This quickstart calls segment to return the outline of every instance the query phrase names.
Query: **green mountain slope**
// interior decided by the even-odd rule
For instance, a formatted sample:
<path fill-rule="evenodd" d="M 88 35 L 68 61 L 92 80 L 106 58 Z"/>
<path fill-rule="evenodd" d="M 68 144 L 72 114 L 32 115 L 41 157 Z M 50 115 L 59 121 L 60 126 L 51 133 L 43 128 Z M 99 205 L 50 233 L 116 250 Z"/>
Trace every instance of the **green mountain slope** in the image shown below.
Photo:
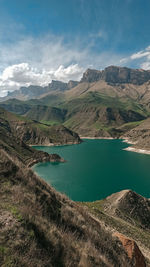
<path fill-rule="evenodd" d="M 116 98 L 111 97 L 101 94 L 97 92 L 89 92 L 83 96 L 72 100 L 61 106 L 66 109 L 67 109 L 67 113 L 66 118 L 64 125 L 76 131 L 83 136 L 111 136 L 115 135 L 114 128 L 129 122 L 133 122 L 142 120 L 147 117 L 147 112 L 142 106 L 135 102 L 131 100 L 127 100 Z"/>
<path fill-rule="evenodd" d="M 78 135 L 65 127 L 61 125 L 54 126 L 50 126 L 45 124 L 30 120 L 26 118 L 19 115 L 16 115 L 5 110 L 0 108 L 0 117 L 7 120 L 9 123 L 9 125 L 13 134 L 24 142 L 28 144 L 35 145 L 40 145 L 61 144 L 67 144 L 80 143 L 80 139 Z"/>
<path fill-rule="evenodd" d="M 134 122 L 142 120 L 146 118 L 149 114 L 147 110 L 140 104 L 136 102 L 131 99 L 115 97 L 115 98 L 95 91 L 93 92 L 91 91 L 73 99 L 65 101 L 56 106 L 58 108 L 44 105 L 44 99 L 40 99 L 40 105 L 38 104 L 39 100 L 24 102 L 19 101 L 15 104 L 16 101 L 11 100 L 7 101 L 1 105 L 7 109 L 15 112 L 19 110 L 22 104 L 22 110 L 25 116 L 30 119 L 39 121 L 50 125 L 63 123 L 67 127 L 78 133 L 83 136 L 117 136 L 120 134 L 118 130 L 114 130 L 118 127 L 126 123 Z M 24 113 L 25 108 L 28 110 Z"/>
<path fill-rule="evenodd" d="M 148 71 L 111 66 L 102 71 L 88 69 L 83 75 L 83 77 L 80 82 L 73 82 L 66 84 L 55 81 L 52 87 L 45 96 L 41 95 L 40 99 L 31 99 L 27 101 L 21 101 L 10 99 L 0 104 L 3 107 L 8 110 L 28 117 L 33 120 L 35 120 L 49 124 L 56 124 L 61 123 L 83 136 L 97 136 L 118 137 L 125 128 L 119 129 L 117 128 L 130 122 L 130 129 L 133 121 L 134 122 L 140 121 L 150 116 L 150 106 L 149 108 L 150 98 L 149 88 L 150 82 L 150 72 Z M 60 87 L 65 88 L 60 91 Z"/>
<path fill-rule="evenodd" d="M 27 118 L 38 121 L 43 122 L 50 124 L 59 124 L 65 121 L 65 117 L 67 110 L 63 109 L 61 109 L 53 107 L 43 106 L 39 105 L 35 105 L 31 107 L 31 108 L 25 115 Z"/>

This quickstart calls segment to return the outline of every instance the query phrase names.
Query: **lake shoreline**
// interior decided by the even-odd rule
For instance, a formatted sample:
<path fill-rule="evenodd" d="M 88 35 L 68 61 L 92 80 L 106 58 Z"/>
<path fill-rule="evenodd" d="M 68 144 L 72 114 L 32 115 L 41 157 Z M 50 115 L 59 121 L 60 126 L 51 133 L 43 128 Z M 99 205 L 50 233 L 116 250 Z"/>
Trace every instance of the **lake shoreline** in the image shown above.
<path fill-rule="evenodd" d="M 45 148 L 37 147 L 37 149 L 45 151 L 48 153 L 58 153 L 63 158 L 67 160 L 67 164 L 37 164 L 33 166 L 33 171 L 51 185 L 57 190 L 66 194 L 75 201 L 82 201 L 86 202 L 99 200 L 102 199 L 116 191 L 117 192 L 124 189 L 129 188 L 142 194 L 147 194 L 149 198 L 149 182 L 148 178 L 149 172 L 150 157 L 134 153 L 125 152 L 124 149 L 131 145 L 124 144 L 123 139 L 109 140 L 92 140 L 88 139 L 83 142 L 81 146 L 67 146 L 69 147 L 62 146 L 58 148 L 54 146 Z M 143 175 L 141 167 L 145 170 Z M 143 184 L 144 178 L 146 182 L 144 186 Z M 138 183 L 136 184 L 137 179 L 138 179 Z"/>
<path fill-rule="evenodd" d="M 28 144 L 28 146 L 33 147 L 39 146 L 46 147 L 63 146 L 72 145 L 80 144 L 83 142 L 77 143 L 79 142 L 73 142 L 75 143 L 69 142 L 71 143 L 67 142 L 69 143 L 62 143 L 64 144 L 59 143 L 55 143 L 43 144 L 33 144 L 35 145 L 31 144 Z"/>
<path fill-rule="evenodd" d="M 139 148 L 135 148 L 135 147 L 130 146 L 128 147 L 123 149 L 123 150 L 131 152 L 139 153 L 141 154 L 150 155 L 150 150 L 143 149 Z M 81 139 L 97 140 L 117 140 L 117 139 L 121 140 L 120 138 L 106 137 L 84 137 L 80 136 Z M 137 141 L 135 141 L 135 142 L 128 139 L 122 139 L 122 142 L 133 145 L 137 144 Z"/>
<path fill-rule="evenodd" d="M 143 154 L 150 155 L 150 150 L 148 150 L 140 149 L 132 147 L 128 147 L 124 149 L 122 150 L 124 150 L 137 153 Z"/>
<path fill-rule="evenodd" d="M 120 138 L 108 137 L 93 137 L 87 136 L 89 137 L 80 136 L 80 138 L 82 142 L 80 143 L 78 143 L 74 142 L 76 143 L 69 142 L 71 143 L 62 144 L 56 143 L 58 144 L 52 143 L 51 143 L 43 145 L 42 144 L 38 145 L 37 143 L 37 145 L 33 144 L 35 145 L 30 144 L 29 146 L 34 147 L 39 146 L 48 147 L 63 146 L 80 144 L 82 143 L 84 139 L 91 140 L 118 140 L 116 139 L 121 140 Z M 128 147 L 123 149 L 123 150 L 131 152 L 139 153 L 147 155 L 150 155 L 150 150 L 145 149 L 137 148 L 130 146 Z M 133 145 L 137 144 L 136 140 L 135 142 L 134 142 L 130 140 L 125 138 L 126 139 L 122 139 L 122 142 Z"/>
<path fill-rule="evenodd" d="M 141 154 L 150 155 L 150 150 L 138 148 L 131 146 L 128 147 L 123 149 L 123 150 L 131 152 L 140 153 Z M 123 142 L 124 142 L 128 144 L 134 145 L 138 143 L 137 142 L 136 140 L 135 142 L 128 139 L 123 139 L 122 143 Z"/>
<path fill-rule="evenodd" d="M 98 140 L 102 140 L 100 139 L 105 140 L 111 140 L 115 139 L 115 140 L 118 138 L 108 137 L 86 137 L 80 136 L 81 139 L 85 139 Z"/>

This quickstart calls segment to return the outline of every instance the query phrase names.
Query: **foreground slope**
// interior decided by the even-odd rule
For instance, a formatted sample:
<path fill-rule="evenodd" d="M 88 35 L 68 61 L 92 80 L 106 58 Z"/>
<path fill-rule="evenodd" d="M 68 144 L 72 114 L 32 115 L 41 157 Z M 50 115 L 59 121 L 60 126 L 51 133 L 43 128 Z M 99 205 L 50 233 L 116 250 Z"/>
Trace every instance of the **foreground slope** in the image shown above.
<path fill-rule="evenodd" d="M 108 229 L 113 232 L 114 235 L 119 237 L 121 241 L 123 238 L 123 244 L 127 239 L 128 244 L 132 243 L 129 249 L 130 256 L 133 253 L 132 248 L 133 244 L 131 240 L 135 240 L 140 248 L 143 254 L 147 260 L 147 266 L 150 266 L 150 200 L 145 198 L 130 190 L 123 190 L 123 191 L 113 194 L 105 199 L 100 201 L 90 202 L 82 204 L 89 208 L 87 209 L 94 214 L 97 218 L 101 220 Z M 144 266 L 138 263 L 138 264 L 134 266 Z"/>
<path fill-rule="evenodd" d="M 117 237 L 113 236 L 111 232 L 106 229 L 103 224 L 92 216 L 83 208 L 78 204 L 70 200 L 56 191 L 33 173 L 31 169 L 27 167 L 27 162 L 30 154 L 35 153 L 26 145 L 14 137 L 7 121 L 1 120 L 0 129 L 0 194 L 1 198 L 0 207 L 0 258 L 1 266 L 54 266 L 109 266 L 135 266 L 135 257 L 131 258 L 128 255 L 122 244 Z"/>

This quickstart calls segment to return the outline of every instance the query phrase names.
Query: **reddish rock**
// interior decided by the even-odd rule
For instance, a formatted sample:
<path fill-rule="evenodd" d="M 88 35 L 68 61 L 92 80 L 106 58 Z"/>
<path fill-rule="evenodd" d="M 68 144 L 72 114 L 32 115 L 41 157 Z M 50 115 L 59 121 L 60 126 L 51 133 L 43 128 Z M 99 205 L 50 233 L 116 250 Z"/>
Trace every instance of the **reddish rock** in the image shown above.
<path fill-rule="evenodd" d="M 118 238 L 121 242 L 127 253 L 129 258 L 130 258 L 133 264 L 133 266 L 138 267 L 146 267 L 145 259 L 139 248 L 134 240 L 131 239 L 126 236 L 119 233 L 115 233 L 114 236 L 118 237 Z"/>

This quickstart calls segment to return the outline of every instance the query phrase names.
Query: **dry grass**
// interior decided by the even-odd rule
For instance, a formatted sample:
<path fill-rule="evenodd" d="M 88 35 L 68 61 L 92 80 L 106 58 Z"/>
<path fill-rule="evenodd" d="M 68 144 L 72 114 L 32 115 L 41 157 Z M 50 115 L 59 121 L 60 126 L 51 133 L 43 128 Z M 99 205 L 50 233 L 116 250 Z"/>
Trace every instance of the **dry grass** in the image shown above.
<path fill-rule="evenodd" d="M 2 226 L 0 232 L 0 245 L 7 248 L 5 256 L 1 254 L 2 266 L 31 266 L 69 266 L 73 267 L 80 266 L 126 266 L 130 266 L 129 259 L 118 241 L 112 237 L 111 233 L 109 233 L 95 220 L 90 215 L 85 208 L 70 200 L 65 196 L 57 192 L 45 182 L 34 174 L 30 169 L 26 168 L 19 162 L 12 162 L 5 154 L 3 158 L 7 164 L 8 169 L 10 169 L 9 174 L 3 173 L 0 180 L 1 185 L 0 192 L 2 201 L 1 203 L 2 219 L 6 211 L 10 214 L 12 220 L 9 226 L 9 233 L 5 223 L 1 221 Z"/>

